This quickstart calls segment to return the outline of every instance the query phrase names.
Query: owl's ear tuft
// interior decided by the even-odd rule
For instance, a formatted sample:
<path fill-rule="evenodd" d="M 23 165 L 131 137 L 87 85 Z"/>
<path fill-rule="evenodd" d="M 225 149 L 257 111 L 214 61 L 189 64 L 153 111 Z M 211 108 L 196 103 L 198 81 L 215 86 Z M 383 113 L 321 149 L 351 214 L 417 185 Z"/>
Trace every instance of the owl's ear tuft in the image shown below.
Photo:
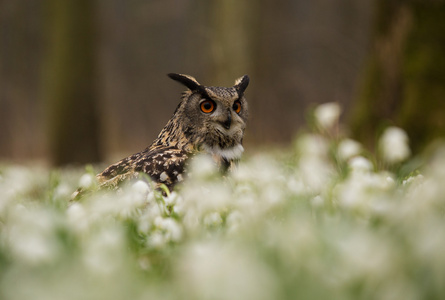
<path fill-rule="evenodd" d="M 245 75 L 239 78 L 235 81 L 235 87 L 239 94 L 242 95 L 249 84 L 250 80 L 248 75 Z"/>
<path fill-rule="evenodd" d="M 202 90 L 202 87 L 197 80 L 193 77 L 189 75 L 173 73 L 169 73 L 168 76 L 172 79 L 179 82 L 185 86 L 192 91 Z"/>

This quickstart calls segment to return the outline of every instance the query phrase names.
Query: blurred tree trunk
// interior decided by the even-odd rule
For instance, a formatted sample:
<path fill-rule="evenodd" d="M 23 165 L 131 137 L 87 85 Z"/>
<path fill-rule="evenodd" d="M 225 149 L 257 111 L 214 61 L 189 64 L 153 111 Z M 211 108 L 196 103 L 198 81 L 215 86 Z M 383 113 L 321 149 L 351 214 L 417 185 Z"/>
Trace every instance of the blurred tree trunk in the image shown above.
<path fill-rule="evenodd" d="M 403 0 L 377 0 L 374 33 L 372 48 L 359 100 L 351 115 L 351 126 L 354 135 L 368 146 L 374 146 L 376 137 L 380 132 L 381 127 L 388 123 L 392 123 L 405 129 L 409 135 L 414 152 L 421 150 L 429 141 L 445 134 L 445 24 L 445 1 Z"/>
<path fill-rule="evenodd" d="M 253 71 L 253 62 L 255 55 L 255 44 L 258 33 L 255 29 L 257 22 L 258 12 L 260 1 L 256 0 L 246 0 L 244 1 L 232 0 L 210 2 L 210 23 L 211 33 L 210 52 L 214 59 L 213 63 L 214 67 L 213 80 L 222 84 L 230 85 L 236 78 Z"/>
<path fill-rule="evenodd" d="M 46 103 L 47 123 L 47 134 L 49 141 L 49 149 L 52 161 L 56 166 L 71 163 L 83 163 L 100 161 L 99 139 L 96 82 L 97 78 L 96 67 L 95 2 L 91 0 L 46 0 L 46 6 L 48 14 L 48 23 L 46 28 L 48 37 L 47 59 L 44 66 L 44 90 Z"/>
<path fill-rule="evenodd" d="M 199 43 L 198 47 L 194 44 L 189 42 L 186 46 L 191 64 L 186 66 L 188 70 L 193 70 L 198 79 L 202 78 L 203 84 L 228 85 L 233 84 L 235 79 L 245 74 L 252 76 L 254 69 L 254 62 L 256 55 L 256 44 L 259 33 L 257 29 L 259 18 L 259 11 L 262 1 L 256 0 L 247 0 L 243 1 L 231 0 L 220 0 L 216 1 L 198 0 L 193 0 L 190 6 L 192 8 L 190 20 L 191 30 L 192 34 L 188 37 L 189 41 L 195 41 Z"/>

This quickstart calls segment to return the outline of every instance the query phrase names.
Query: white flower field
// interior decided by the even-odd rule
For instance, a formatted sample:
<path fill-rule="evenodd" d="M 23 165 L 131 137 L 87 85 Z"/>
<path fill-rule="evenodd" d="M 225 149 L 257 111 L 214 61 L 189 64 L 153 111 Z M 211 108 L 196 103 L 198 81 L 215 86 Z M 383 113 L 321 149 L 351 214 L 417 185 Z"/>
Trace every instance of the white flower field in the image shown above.
<path fill-rule="evenodd" d="M 54 170 L 5 164 L 0 167 L 0 299 L 134 299 L 258 299 L 379 299 L 384 300 L 445 299 L 445 147 L 437 146 L 421 157 L 410 158 L 407 135 L 399 128 L 392 127 L 383 132 L 376 156 L 366 152 L 358 142 L 338 134 L 338 107 L 329 112 L 326 107 L 315 116 L 320 125 L 315 132 L 300 134 L 288 150 L 249 153 L 249 149 L 238 167 L 231 175 L 221 177 L 208 157 L 196 157 L 191 167 L 191 176 L 173 193 L 153 191 L 145 179 L 133 182 L 118 191 L 88 193 L 79 202 L 69 203 L 71 195 L 79 185 L 93 188 L 95 172 L 79 170 Z"/>

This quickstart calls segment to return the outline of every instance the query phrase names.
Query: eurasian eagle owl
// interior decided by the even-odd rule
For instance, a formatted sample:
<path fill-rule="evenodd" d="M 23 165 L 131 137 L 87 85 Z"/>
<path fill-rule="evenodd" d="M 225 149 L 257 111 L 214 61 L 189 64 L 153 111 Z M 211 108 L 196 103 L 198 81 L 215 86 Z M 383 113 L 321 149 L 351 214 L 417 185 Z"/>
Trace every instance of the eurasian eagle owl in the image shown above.
<path fill-rule="evenodd" d="M 249 77 L 246 75 L 236 80 L 234 87 L 224 87 L 202 86 L 193 76 L 171 73 L 169 77 L 183 84 L 187 89 L 182 95 L 180 102 L 171 118 L 151 145 L 141 152 L 131 155 L 108 167 L 101 173 L 96 176 L 100 185 L 106 187 L 115 187 L 124 180 L 137 177 L 141 173 L 146 173 L 156 184 L 164 184 L 171 190 L 176 184 L 184 179 L 186 167 L 189 159 L 197 153 L 207 153 L 212 156 L 215 161 L 222 170 L 227 170 L 238 160 L 243 152 L 242 142 L 248 116 L 248 106 L 244 94 L 249 82 Z"/>

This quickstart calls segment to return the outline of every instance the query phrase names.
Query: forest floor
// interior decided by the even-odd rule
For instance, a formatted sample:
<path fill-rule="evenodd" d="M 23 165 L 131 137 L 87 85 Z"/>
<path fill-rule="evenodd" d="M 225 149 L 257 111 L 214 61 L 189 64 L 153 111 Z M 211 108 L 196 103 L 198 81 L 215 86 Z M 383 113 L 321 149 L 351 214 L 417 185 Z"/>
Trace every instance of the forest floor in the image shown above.
<path fill-rule="evenodd" d="M 5 164 L 0 167 L 0 299 L 297 299 L 442 299 L 445 294 L 445 205 L 445 148 L 439 147 L 422 158 L 409 158 L 408 142 L 401 128 L 389 128 L 380 139 L 380 151 L 376 157 L 365 151 L 359 143 L 338 134 L 337 113 L 328 107 L 325 115 L 319 110 L 317 130 L 299 135 L 291 148 L 285 151 L 263 152 L 246 156 L 232 174 L 222 178 L 208 157 L 198 157 L 191 166 L 193 175 L 176 192 L 164 194 L 151 188 L 150 183 L 141 180 L 130 183 L 119 191 L 90 193 L 78 202 L 69 203 L 70 196 L 79 185 L 93 189 L 95 184 L 93 170 L 54 170 Z"/>

